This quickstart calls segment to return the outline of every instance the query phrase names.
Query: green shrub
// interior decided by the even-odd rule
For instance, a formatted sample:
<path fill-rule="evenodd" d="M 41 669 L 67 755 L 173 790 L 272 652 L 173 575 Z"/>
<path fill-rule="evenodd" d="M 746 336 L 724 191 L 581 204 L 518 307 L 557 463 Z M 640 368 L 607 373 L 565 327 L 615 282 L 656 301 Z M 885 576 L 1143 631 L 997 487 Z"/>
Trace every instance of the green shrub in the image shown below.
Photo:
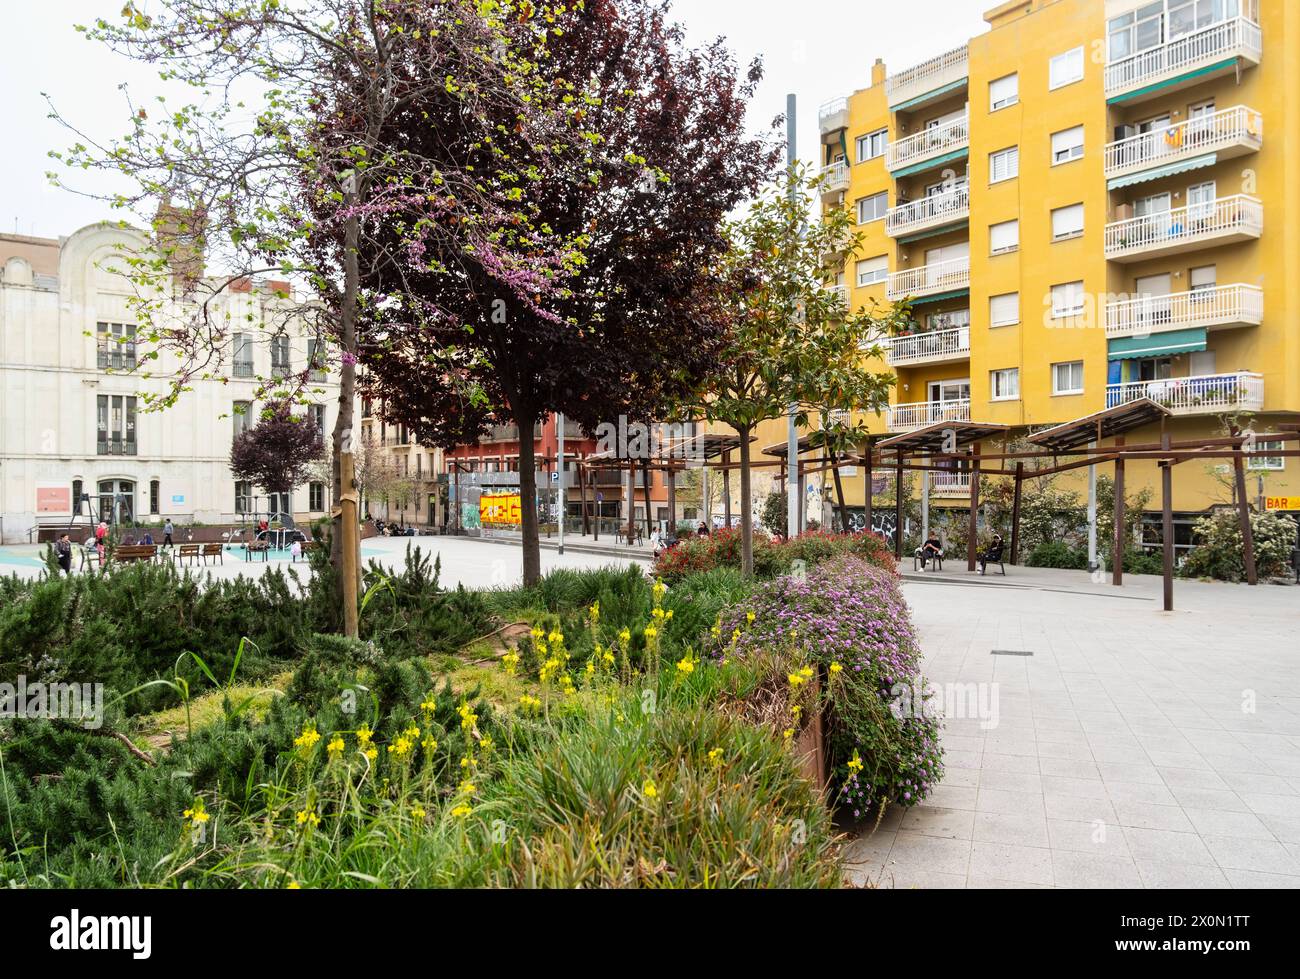
<path fill-rule="evenodd" d="M 1049 541 L 1038 544 L 1030 551 L 1025 562 L 1028 567 L 1054 568 L 1077 570 L 1087 570 L 1088 564 L 1087 552 L 1060 541 Z"/>
<path fill-rule="evenodd" d="M 1246 577 L 1243 540 L 1237 511 L 1224 508 L 1197 520 L 1193 529 L 1196 545 L 1187 556 L 1180 569 L 1180 574 L 1186 577 L 1209 578 L 1233 582 L 1243 581 Z M 1286 575 L 1292 549 L 1296 546 L 1296 522 L 1291 517 L 1273 513 L 1252 513 L 1250 517 L 1257 570 L 1261 577 Z"/>

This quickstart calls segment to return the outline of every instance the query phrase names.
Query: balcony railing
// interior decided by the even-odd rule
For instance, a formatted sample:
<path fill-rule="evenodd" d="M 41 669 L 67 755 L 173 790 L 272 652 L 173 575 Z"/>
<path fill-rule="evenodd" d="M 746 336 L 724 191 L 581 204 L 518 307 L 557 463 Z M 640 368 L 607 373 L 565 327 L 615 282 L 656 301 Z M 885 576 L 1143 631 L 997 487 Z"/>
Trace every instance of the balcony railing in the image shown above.
<path fill-rule="evenodd" d="M 235 378 L 252 378 L 254 375 L 254 364 L 250 361 L 235 361 L 232 366 L 232 373 Z"/>
<path fill-rule="evenodd" d="M 1260 287 L 1246 284 L 1230 284 L 1215 287 L 1155 297 L 1145 296 L 1108 303 L 1106 307 L 1106 332 L 1108 338 L 1140 337 L 1155 333 L 1188 328 L 1242 325 L 1257 325 L 1262 321 L 1264 309 L 1263 291 Z"/>
<path fill-rule="evenodd" d="M 847 126 L 848 114 L 848 98 L 840 97 L 824 102 L 818 109 L 819 125 L 822 132 L 830 132 Z"/>
<path fill-rule="evenodd" d="M 893 236 L 917 232 L 969 218 L 970 206 L 969 184 L 963 181 L 958 183 L 950 190 L 897 206 L 888 210 L 886 217 L 886 233 Z"/>
<path fill-rule="evenodd" d="M 1222 239 L 1237 240 L 1257 238 L 1262 234 L 1263 206 L 1259 200 L 1245 195 L 1236 195 L 1199 204 L 1195 204 L 1108 224 L 1105 233 L 1105 248 L 1107 259 L 1122 259 L 1130 256 L 1153 257 L 1185 251 L 1201 242 L 1222 243 Z"/>
<path fill-rule="evenodd" d="M 847 190 L 849 183 L 849 169 L 846 161 L 840 160 L 823 167 L 820 173 L 821 180 L 820 192 L 824 197 Z"/>
<path fill-rule="evenodd" d="M 885 84 L 887 99 L 890 106 L 895 106 L 957 82 L 968 76 L 969 68 L 968 46 L 964 45 L 887 78 Z"/>
<path fill-rule="evenodd" d="M 1241 371 L 1234 373 L 1192 376 L 1151 381 L 1129 382 L 1107 386 L 1107 408 L 1146 398 L 1165 406 L 1175 415 L 1209 414 L 1245 410 L 1257 411 L 1262 408 L 1264 392 L 1262 374 Z"/>
<path fill-rule="evenodd" d="M 100 347 L 97 352 L 97 367 L 102 370 L 134 370 L 136 366 L 136 355 L 134 349 L 106 348 Z"/>
<path fill-rule="evenodd" d="M 969 144 L 969 112 L 961 117 L 939 125 L 928 127 L 922 131 L 890 143 L 887 150 L 886 164 L 889 171 L 898 170 L 965 147 Z"/>
<path fill-rule="evenodd" d="M 1107 97 L 1113 97 L 1210 66 L 1238 55 L 1258 64 L 1262 51 L 1262 34 L 1259 24 L 1242 15 L 1187 34 L 1150 49 L 1108 64 L 1105 73 L 1105 89 Z"/>
<path fill-rule="evenodd" d="M 1105 175 L 1112 177 L 1213 152 L 1238 155 L 1259 150 L 1262 145 L 1263 115 L 1253 109 L 1238 105 L 1161 129 L 1144 133 L 1108 144 L 1105 150 Z"/>
<path fill-rule="evenodd" d="M 969 496 L 971 485 L 971 473 L 930 471 L 928 475 L 931 494 L 941 496 Z"/>
<path fill-rule="evenodd" d="M 900 271 L 890 274 L 887 286 L 887 297 L 890 301 L 910 297 L 920 297 L 939 292 L 970 287 L 970 259 L 965 257 Z"/>
<path fill-rule="evenodd" d="M 137 446 L 135 441 L 118 438 L 100 438 L 97 443 L 97 455 L 128 455 L 133 456 L 137 454 Z"/>
<path fill-rule="evenodd" d="M 970 352 L 970 334 L 969 325 L 950 329 L 936 330 L 908 336 L 900 336 L 891 338 L 887 358 L 889 364 L 895 366 L 967 358 Z"/>
<path fill-rule="evenodd" d="M 827 286 L 823 287 L 835 296 L 842 302 L 847 304 L 848 300 L 848 289 L 847 285 L 841 284 Z"/>
<path fill-rule="evenodd" d="M 897 404 L 889 407 L 887 424 L 890 431 L 899 432 L 915 429 L 939 422 L 969 421 L 971 405 L 970 399 Z"/>

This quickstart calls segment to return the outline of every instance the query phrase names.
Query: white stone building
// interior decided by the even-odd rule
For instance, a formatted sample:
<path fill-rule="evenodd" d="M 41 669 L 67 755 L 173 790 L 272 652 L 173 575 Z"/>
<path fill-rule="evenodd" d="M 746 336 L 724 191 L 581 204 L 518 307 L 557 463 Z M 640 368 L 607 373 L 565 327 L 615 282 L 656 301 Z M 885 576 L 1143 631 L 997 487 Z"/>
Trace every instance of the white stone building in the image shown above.
<path fill-rule="evenodd" d="M 290 512 L 300 522 L 328 514 L 329 487 L 320 480 L 296 487 L 289 502 L 271 498 L 262 488 L 236 483 L 229 469 L 229 451 L 236 430 L 254 424 L 262 405 L 256 402 L 259 380 L 283 371 L 302 371 L 315 350 L 299 328 L 275 340 L 258 325 L 270 318 L 285 283 L 239 282 L 222 297 L 223 310 L 247 332 L 236 334 L 210 379 L 196 381 L 171 408 L 147 411 L 141 395 L 165 390 L 168 353 L 149 365 L 155 380 L 130 371 L 139 351 L 135 350 L 130 281 L 111 270 L 120 265 L 121 246 L 136 251 L 149 247 L 143 233 L 99 223 L 59 240 L 0 235 L 0 543 L 35 541 L 38 529 L 68 526 L 79 494 L 88 494 L 94 515 L 146 522 L 207 523 L 239 522 L 254 512 Z M 326 371 L 312 376 L 309 410 L 327 438 L 334 425 L 339 397 L 336 375 Z M 84 504 L 78 524 L 89 520 Z M 241 401 L 253 410 L 237 413 Z"/>

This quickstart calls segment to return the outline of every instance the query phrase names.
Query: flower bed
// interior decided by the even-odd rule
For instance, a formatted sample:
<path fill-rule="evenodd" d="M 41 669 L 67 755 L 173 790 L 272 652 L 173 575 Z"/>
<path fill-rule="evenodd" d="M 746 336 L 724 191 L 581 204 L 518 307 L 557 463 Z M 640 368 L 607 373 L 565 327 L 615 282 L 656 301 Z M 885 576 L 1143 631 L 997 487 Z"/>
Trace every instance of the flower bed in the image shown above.
<path fill-rule="evenodd" d="M 812 709 L 823 709 L 835 799 L 857 818 L 892 801 L 909 807 L 923 799 L 942 776 L 942 751 L 939 745 L 939 722 L 912 693 L 922 687 L 919 647 L 895 573 L 855 556 L 840 556 L 824 562 L 802 576 L 786 576 L 760 586 L 750 601 L 723 614 L 715 630 L 715 655 L 724 658 L 754 659 L 782 650 L 788 669 L 788 738 Z M 820 695 L 811 703 L 806 693 L 819 686 Z"/>
<path fill-rule="evenodd" d="M 775 540 L 756 530 L 753 543 L 755 577 L 766 580 L 790 572 L 798 559 L 810 565 L 841 555 L 855 555 L 876 566 L 893 569 L 895 565 L 888 543 L 873 533 L 836 534 L 824 531 L 810 531 L 789 540 Z M 741 534 L 738 528 L 722 528 L 707 536 L 685 539 L 656 559 L 654 570 L 656 576 L 671 585 L 693 574 L 721 567 L 739 568 L 741 564 Z"/>

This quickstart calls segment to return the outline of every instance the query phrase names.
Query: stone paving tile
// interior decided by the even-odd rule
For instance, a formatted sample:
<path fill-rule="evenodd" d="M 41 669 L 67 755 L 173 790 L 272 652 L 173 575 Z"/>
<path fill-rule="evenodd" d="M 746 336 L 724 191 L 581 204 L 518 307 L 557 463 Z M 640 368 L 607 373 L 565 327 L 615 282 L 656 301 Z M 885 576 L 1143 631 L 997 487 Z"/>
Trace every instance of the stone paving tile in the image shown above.
<path fill-rule="evenodd" d="M 975 810 L 978 791 L 978 787 L 963 787 L 941 783 L 932 789 L 926 801 L 936 807 L 969 810 Z"/>
<path fill-rule="evenodd" d="M 899 870 L 894 872 L 886 871 L 876 879 L 877 886 L 886 889 L 964 889 L 968 887 L 967 875 L 963 874 L 952 874 L 923 870 Z"/>
<path fill-rule="evenodd" d="M 993 772 L 1026 773 L 1038 774 L 1040 767 L 1040 758 L 1035 755 L 1014 755 L 991 753 L 987 753 L 982 756 L 980 767 L 981 772 Z"/>
<path fill-rule="evenodd" d="M 1131 858 L 1077 851 L 1051 850 L 1051 863 L 1056 886 L 1072 888 L 1139 888 L 1143 885 L 1136 866 Z"/>
<path fill-rule="evenodd" d="M 1300 811 L 1293 815 L 1284 815 L 1264 814 L 1257 817 L 1272 834 L 1278 840 L 1284 843 L 1300 843 Z"/>
<path fill-rule="evenodd" d="M 1230 788 L 1221 775 L 1212 770 L 1172 768 L 1159 768 L 1158 771 L 1165 785 L 1175 788 L 1216 789 L 1229 790 Z"/>
<path fill-rule="evenodd" d="M 1231 885 L 1223 870 L 1213 865 L 1186 864 L 1180 863 L 1138 859 L 1136 863 L 1137 869 L 1144 886 L 1148 888 L 1173 889 L 1227 888 Z"/>
<path fill-rule="evenodd" d="M 1048 797 L 1057 796 L 1067 796 L 1103 800 L 1110 799 L 1104 783 L 1098 780 L 1051 775 L 1043 775 L 1042 782 L 1044 795 Z"/>
<path fill-rule="evenodd" d="M 1258 814 L 1281 815 L 1291 815 L 1297 812 L 1298 804 L 1295 796 L 1283 796 L 1267 794 L 1245 793 L 1239 796 L 1249 810 Z"/>
<path fill-rule="evenodd" d="M 1231 836 L 1271 840 L 1278 838 L 1260 818 L 1250 813 L 1215 809 L 1202 809 L 1185 807 L 1184 811 L 1199 834 L 1217 836 Z"/>
<path fill-rule="evenodd" d="M 998 789 L 986 789 L 981 785 L 975 807 L 977 812 L 1016 813 L 1044 813 L 1044 801 L 1042 794 L 1010 791 Z"/>
<path fill-rule="evenodd" d="M 1040 813 L 1018 813 L 976 812 L 973 824 L 973 841 L 1022 845 L 1040 847 L 1049 847 L 1049 839 L 1046 816 Z"/>
<path fill-rule="evenodd" d="M 995 878 L 1004 880 L 1038 884 L 1053 884 L 1052 851 L 1046 848 L 1009 844 L 975 842 L 970 857 L 970 875 L 974 877 Z"/>
<path fill-rule="evenodd" d="M 1099 820 L 1108 824 L 1119 824 L 1114 808 L 1108 800 L 1065 795 L 1047 795 L 1044 799 L 1047 818 L 1053 819 L 1071 820 L 1093 822 Z"/>
<path fill-rule="evenodd" d="M 1036 772 L 1001 771 L 990 769 L 982 769 L 980 777 L 980 790 L 995 790 L 1036 795 L 1040 797 L 1043 793 L 1042 777 Z"/>
<path fill-rule="evenodd" d="M 1162 784 L 1139 782 L 1108 781 L 1105 785 L 1108 796 L 1115 802 L 1137 802 L 1164 805 L 1177 805 L 1178 801 L 1169 788 Z"/>
<path fill-rule="evenodd" d="M 1277 873 L 1291 875 L 1300 875 L 1300 861 L 1287 851 L 1284 845 L 1273 840 L 1260 840 L 1223 836 L 1204 836 L 1203 840 L 1218 864 L 1226 869 L 1248 870 L 1266 873 Z"/>
<path fill-rule="evenodd" d="M 1249 808 L 1242 798 L 1230 790 L 1197 788 L 1176 787 L 1171 790 L 1178 804 L 1186 808 L 1212 809 L 1239 812 L 1248 812 Z"/>
<path fill-rule="evenodd" d="M 1282 875 L 1227 868 L 1223 871 L 1232 887 L 1244 889 L 1300 889 L 1300 876 Z"/>
<path fill-rule="evenodd" d="M 947 839 L 900 831 L 885 861 L 884 870 L 886 874 L 898 874 L 922 872 L 933 872 L 966 876 L 969 872 L 972 844 L 970 840 Z"/>
<path fill-rule="evenodd" d="M 1215 860 L 1196 832 L 1178 832 L 1167 830 L 1136 827 L 1127 827 L 1124 831 L 1129 849 L 1135 859 L 1159 862 L 1172 862 L 1214 865 Z"/>
<path fill-rule="evenodd" d="M 1151 765 L 1110 762 L 1097 764 L 1101 778 L 1108 783 L 1119 782 L 1154 784 L 1160 785 L 1164 783 L 1158 769 Z"/>
<path fill-rule="evenodd" d="M 960 839 L 972 839 L 972 827 L 976 814 L 973 810 L 950 809 L 934 807 L 924 804 L 911 809 L 904 815 L 900 828 L 904 832 L 918 833 L 922 835 Z"/>
<path fill-rule="evenodd" d="M 1116 823 L 1067 819 L 1049 818 L 1047 822 L 1050 846 L 1053 850 L 1096 853 L 1117 857 L 1127 857 L 1131 855 L 1124 829 Z"/>

